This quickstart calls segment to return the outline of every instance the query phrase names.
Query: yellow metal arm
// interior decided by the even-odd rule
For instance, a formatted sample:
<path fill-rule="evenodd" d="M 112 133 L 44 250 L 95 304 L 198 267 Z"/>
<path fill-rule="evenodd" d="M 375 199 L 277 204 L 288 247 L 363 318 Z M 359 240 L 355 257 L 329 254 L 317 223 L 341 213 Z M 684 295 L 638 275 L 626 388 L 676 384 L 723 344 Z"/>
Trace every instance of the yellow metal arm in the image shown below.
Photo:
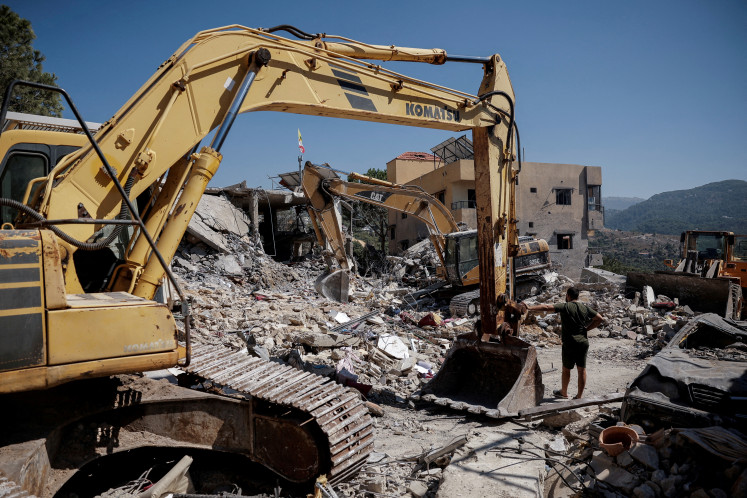
<path fill-rule="evenodd" d="M 184 172 L 184 159 L 211 131 L 231 122 L 231 103 L 240 95 L 238 113 L 266 110 L 371 121 L 455 131 L 474 130 L 481 265 L 493 291 L 482 293 L 490 300 L 505 289 L 506 243 L 512 191 L 510 154 L 506 154 L 510 110 L 504 95 L 513 100 L 513 90 L 504 64 L 496 54 L 485 63 L 485 75 L 478 92 L 484 98 L 414 79 L 359 59 L 402 60 L 440 63 L 447 54 L 439 50 L 419 50 L 351 43 L 326 43 L 320 40 L 296 41 L 240 25 L 201 32 L 183 44 L 96 134 L 96 140 L 122 184 L 135 169 L 135 182 L 129 194 L 132 199 L 159 182 L 175 164 L 182 168 L 172 181 L 188 181 L 195 173 L 195 155 Z M 79 204 L 95 219 L 112 219 L 120 210 L 120 197 L 90 146 L 62 161 L 31 195 L 29 203 L 49 219 L 78 218 Z M 183 194 L 167 209 L 157 209 L 158 216 L 167 217 L 184 213 L 179 209 L 193 209 L 201 193 L 196 189 L 188 199 Z M 151 251 L 138 250 L 128 258 L 134 280 L 141 274 Z M 69 225 L 63 229 L 78 240 L 86 240 L 102 227 L 95 225 Z M 182 236 L 179 230 L 151 234 L 170 251 Z M 166 218 L 145 223 L 162 231 L 170 224 Z M 256 55 L 265 49 L 270 57 L 266 65 L 258 64 Z M 220 159 L 219 151 L 207 147 L 199 157 L 209 156 Z M 250 74 L 250 86 L 244 98 L 238 92 Z M 162 188 L 172 197 L 179 188 L 172 185 Z M 158 276 L 156 272 L 148 272 L 149 289 Z M 139 247 L 136 234 L 129 247 Z M 163 254 L 167 262 L 173 254 Z"/>

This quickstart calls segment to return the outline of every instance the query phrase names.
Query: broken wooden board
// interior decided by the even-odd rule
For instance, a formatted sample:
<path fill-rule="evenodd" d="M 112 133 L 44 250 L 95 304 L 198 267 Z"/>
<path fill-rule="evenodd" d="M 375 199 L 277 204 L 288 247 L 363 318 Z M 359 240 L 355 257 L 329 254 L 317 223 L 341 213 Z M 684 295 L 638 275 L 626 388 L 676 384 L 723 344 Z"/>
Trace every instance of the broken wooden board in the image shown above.
<path fill-rule="evenodd" d="M 612 393 L 596 397 L 566 400 L 538 406 L 531 408 L 520 410 L 518 414 L 518 418 L 532 418 L 538 416 L 543 416 L 556 413 L 563 411 L 586 406 L 597 405 L 622 401 L 624 397 L 624 393 Z"/>

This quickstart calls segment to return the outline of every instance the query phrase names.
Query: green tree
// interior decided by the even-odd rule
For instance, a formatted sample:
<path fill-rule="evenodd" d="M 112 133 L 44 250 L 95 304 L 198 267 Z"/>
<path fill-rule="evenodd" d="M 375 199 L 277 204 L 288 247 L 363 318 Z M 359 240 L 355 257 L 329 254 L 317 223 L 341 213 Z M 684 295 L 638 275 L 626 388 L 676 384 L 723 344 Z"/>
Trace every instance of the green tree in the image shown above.
<path fill-rule="evenodd" d="M 388 211 L 389 210 L 358 201 L 355 205 L 354 224 L 354 229 L 371 234 L 378 244 L 378 248 L 382 254 L 387 254 L 388 222 Z M 381 180 L 387 180 L 386 171 L 376 168 L 370 168 L 364 175 Z"/>
<path fill-rule="evenodd" d="M 4 99 L 4 95 L 8 86 L 13 80 L 18 79 L 55 86 L 57 78 L 55 74 L 43 72 L 42 63 L 46 58 L 38 51 L 33 49 L 32 42 L 36 38 L 29 21 L 20 17 L 7 6 L 3 5 L 0 8 L 0 93 L 0 106 Z M 61 116 L 62 108 L 60 94 L 28 87 L 15 87 L 8 110 L 12 111 L 51 116 Z"/>

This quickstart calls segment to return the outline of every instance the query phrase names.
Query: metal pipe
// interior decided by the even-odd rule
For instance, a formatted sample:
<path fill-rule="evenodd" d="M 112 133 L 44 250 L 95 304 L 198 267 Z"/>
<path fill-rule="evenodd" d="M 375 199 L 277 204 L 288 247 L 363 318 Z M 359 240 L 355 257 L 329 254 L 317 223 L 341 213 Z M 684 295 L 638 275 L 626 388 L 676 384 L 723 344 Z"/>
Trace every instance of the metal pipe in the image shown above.
<path fill-rule="evenodd" d="M 446 62 L 454 62 L 477 63 L 485 64 L 491 62 L 491 58 L 489 57 L 464 56 L 460 55 L 446 55 Z"/>
<path fill-rule="evenodd" d="M 261 48 L 249 56 L 250 67 L 241 84 L 227 112 L 221 125 L 213 139 L 210 148 L 219 152 L 228 133 L 234 122 L 240 108 L 246 96 L 251 85 L 255 79 L 259 68 L 266 65 L 269 61 L 271 56 L 269 50 Z"/>

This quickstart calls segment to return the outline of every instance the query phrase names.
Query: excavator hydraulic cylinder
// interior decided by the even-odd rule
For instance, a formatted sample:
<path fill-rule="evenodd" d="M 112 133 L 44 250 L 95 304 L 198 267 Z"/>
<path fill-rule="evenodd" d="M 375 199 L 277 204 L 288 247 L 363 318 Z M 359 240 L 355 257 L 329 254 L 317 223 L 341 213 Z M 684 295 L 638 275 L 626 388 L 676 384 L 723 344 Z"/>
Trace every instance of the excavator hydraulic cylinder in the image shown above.
<path fill-rule="evenodd" d="M 166 261 L 171 261 L 186 229 L 209 182 L 219 167 L 222 157 L 220 153 L 208 147 L 204 147 L 195 161 L 192 174 L 185 186 L 177 204 L 166 227 L 160 237 L 157 246 Z M 132 294 L 151 300 L 165 272 L 157 258 L 151 255 L 143 273 L 140 278 Z"/>

